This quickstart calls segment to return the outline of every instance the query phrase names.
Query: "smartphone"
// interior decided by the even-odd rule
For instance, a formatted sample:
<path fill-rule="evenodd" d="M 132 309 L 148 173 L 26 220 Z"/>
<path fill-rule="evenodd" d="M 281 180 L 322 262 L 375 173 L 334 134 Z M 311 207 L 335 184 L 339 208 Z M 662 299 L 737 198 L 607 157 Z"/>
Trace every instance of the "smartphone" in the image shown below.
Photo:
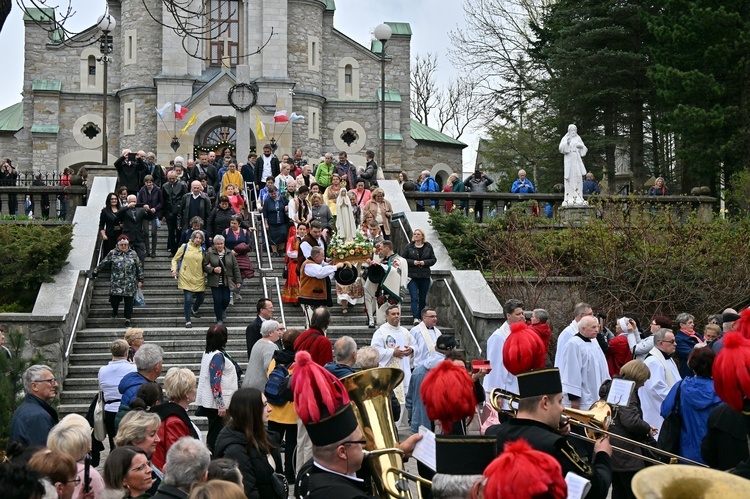
<path fill-rule="evenodd" d="M 128 154 L 128 158 L 130 162 L 136 161 L 136 153 L 131 152 L 129 153 Z"/>
<path fill-rule="evenodd" d="M 483 359 L 479 359 L 477 360 L 472 360 L 471 365 L 473 373 L 479 372 L 481 368 L 482 369 L 486 369 L 488 373 L 491 369 L 490 362 L 491 361 Z"/>
<path fill-rule="evenodd" d="M 88 493 L 90 491 L 91 477 L 90 479 L 91 456 L 90 454 L 86 454 L 84 464 L 84 480 L 83 485 L 84 485 L 83 489 L 84 493 Z"/>

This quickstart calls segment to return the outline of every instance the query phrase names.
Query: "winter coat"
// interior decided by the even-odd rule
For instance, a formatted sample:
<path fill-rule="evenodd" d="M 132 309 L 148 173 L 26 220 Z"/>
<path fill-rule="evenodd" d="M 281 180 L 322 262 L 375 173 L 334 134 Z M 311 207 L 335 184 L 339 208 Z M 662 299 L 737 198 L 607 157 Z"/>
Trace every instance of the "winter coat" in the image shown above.
<path fill-rule="evenodd" d="M 137 193 L 142 185 L 143 174 L 147 169 L 143 159 L 139 158 L 133 163 L 129 161 L 127 157 L 122 156 L 117 159 L 114 164 L 117 171 L 118 187 L 125 186 L 128 190 L 129 194 L 137 194 Z"/>
<path fill-rule="evenodd" d="M 681 388 L 680 401 L 680 414 L 682 422 L 680 441 L 680 450 L 679 454 L 687 458 L 703 463 L 703 459 L 701 455 L 701 443 L 707 432 L 707 424 L 709 416 L 714 407 L 723 403 L 715 391 L 713 379 L 694 376 L 689 376 L 673 386 L 662 404 L 661 415 L 665 418 L 671 413 L 675 405 L 677 390 Z"/>
<path fill-rule="evenodd" d="M 408 244 L 403 255 L 408 264 L 408 276 L 411 278 L 431 278 L 431 272 L 430 268 L 437 262 L 433 248 L 430 243 L 425 242 L 422 251 L 422 257 L 419 259 L 419 250 L 413 242 Z M 418 266 L 413 263 L 418 260 L 424 261 L 424 266 Z"/>
<path fill-rule="evenodd" d="M 707 424 L 707 433 L 701 444 L 701 453 L 704 460 L 711 468 L 724 471 L 734 468 L 741 462 L 748 459 L 749 453 L 747 437 L 748 433 L 745 417 L 742 413 L 733 410 L 728 404 L 724 403 L 714 408 L 709 416 Z"/>
<path fill-rule="evenodd" d="M 183 196 L 189 192 L 185 184 L 179 180 L 173 184 L 169 182 L 165 182 L 162 188 L 163 216 L 170 218 L 177 218 L 179 215 Z"/>
<path fill-rule="evenodd" d="M 208 237 L 212 238 L 216 235 L 222 234 L 227 229 L 230 227 L 231 217 L 235 215 L 235 212 L 231 205 L 226 209 L 222 209 L 217 205 L 210 213 L 206 226 L 208 234 Z"/>
<path fill-rule="evenodd" d="M 181 206 L 179 211 L 178 226 L 181 227 L 189 227 L 191 218 L 190 213 L 191 201 L 193 196 L 191 192 L 186 193 L 181 200 Z M 198 212 L 195 216 L 199 216 L 205 223 L 209 218 L 212 207 L 211 201 L 206 193 L 201 193 L 199 197 L 200 199 L 198 210 Z"/>
<path fill-rule="evenodd" d="M 154 186 L 149 194 L 147 187 L 144 185 L 137 194 L 137 203 L 148 205 L 150 209 L 155 209 L 154 214 L 155 218 L 161 218 L 163 204 L 162 191 L 158 186 L 154 185 Z"/>
<path fill-rule="evenodd" d="M 102 268 L 110 267 L 110 295 L 131 297 L 135 295 L 138 288 L 136 283 L 143 282 L 144 278 L 143 268 L 139 258 L 134 250 L 129 248 L 127 252 L 121 251 L 118 247 L 109 252 L 96 268 L 94 272 L 99 272 Z"/>
<path fill-rule="evenodd" d="M 118 385 L 118 389 L 121 395 L 120 405 L 129 405 L 133 398 L 135 398 L 140 386 L 150 381 L 138 372 L 131 372 L 124 376 Z"/>
<path fill-rule="evenodd" d="M 637 390 L 633 390 L 628 406 L 618 406 L 614 419 L 608 430 L 612 433 L 646 444 L 655 446 L 655 441 L 650 434 L 650 426 L 644 419 Z M 620 452 L 612 453 L 612 470 L 618 472 L 631 472 L 638 471 L 644 468 L 644 461 Z M 649 452 L 644 453 L 642 447 L 615 438 L 616 445 L 624 449 L 649 457 L 653 457 Z M 604 400 L 608 396 L 612 380 L 606 380 L 600 388 L 599 394 Z"/>
<path fill-rule="evenodd" d="M 14 411 L 12 419 L 9 440 L 18 442 L 27 446 L 38 445 L 45 446 L 50 431 L 58 422 L 58 416 L 55 410 L 51 405 L 39 398 L 31 394 L 26 394 L 24 402 Z"/>
<path fill-rule="evenodd" d="M 235 290 L 237 284 L 241 284 L 240 268 L 235 255 L 232 251 L 225 250 L 225 255 L 223 263 L 215 248 L 210 248 L 205 254 L 203 262 L 203 267 L 204 271 L 207 275 L 207 282 L 209 287 L 218 287 L 220 275 L 214 272 L 215 268 L 220 267 L 223 269 L 224 279 L 224 283 L 231 291 Z"/>
<path fill-rule="evenodd" d="M 199 436 L 196 429 L 190 420 L 187 411 L 181 406 L 173 402 L 169 402 L 152 407 L 151 412 L 156 413 L 160 417 L 162 421 L 157 433 L 160 439 L 151 458 L 151 462 L 159 469 L 163 471 L 166 463 L 166 458 L 169 448 L 178 440 L 183 437 L 192 437 L 199 440 Z"/>
<path fill-rule="evenodd" d="M 272 467 L 266 455 L 262 455 L 254 446 L 250 446 L 244 433 L 225 426 L 218 435 L 215 447 L 215 457 L 232 459 L 236 461 L 243 478 L 244 490 L 248 499 L 274 499 L 273 486 L 273 472 L 282 472 L 281 460 L 278 448 L 275 442 L 276 433 L 268 432 L 269 441 L 272 442 L 271 454 L 276 466 Z"/>
<path fill-rule="evenodd" d="M 172 259 L 171 270 L 177 270 L 178 265 L 181 261 L 181 266 L 178 272 L 178 288 L 186 291 L 197 292 L 205 292 L 205 283 L 203 267 L 203 251 L 201 247 L 191 242 L 180 246 Z"/>
<path fill-rule="evenodd" d="M 294 350 L 297 352 L 304 350 L 309 352 L 313 361 L 321 366 L 333 361 L 332 348 L 331 342 L 322 331 L 314 328 L 309 328 L 301 333 L 294 343 Z"/>

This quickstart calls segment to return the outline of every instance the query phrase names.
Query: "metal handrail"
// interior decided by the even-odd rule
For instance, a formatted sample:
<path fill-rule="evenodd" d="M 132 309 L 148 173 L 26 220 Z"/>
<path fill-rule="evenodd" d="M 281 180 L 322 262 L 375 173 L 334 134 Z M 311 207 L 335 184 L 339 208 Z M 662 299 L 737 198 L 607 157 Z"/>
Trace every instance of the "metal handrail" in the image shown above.
<path fill-rule="evenodd" d="M 264 291 L 263 296 L 267 298 L 269 296 L 268 292 L 267 279 L 264 275 L 261 280 L 263 288 Z"/>
<path fill-rule="evenodd" d="M 478 350 L 480 355 L 483 351 L 472 328 L 461 307 L 455 295 L 450 287 L 450 285 L 447 279 L 436 279 L 435 282 L 440 281 L 444 282 L 454 304 L 455 304 L 457 309 L 475 344 Z"/>
<path fill-rule="evenodd" d="M 398 218 L 397 220 L 406 239 L 406 243 L 408 244 L 410 240 L 410 238 L 404 226 L 401 218 Z"/>
<path fill-rule="evenodd" d="M 278 298 L 281 317 L 281 322 L 286 326 L 284 307 L 280 285 L 279 277 L 274 277 L 277 294 Z"/>
<path fill-rule="evenodd" d="M 91 278 L 89 272 L 85 272 L 86 277 L 74 320 L 70 332 L 64 356 L 65 361 L 69 358 L 70 353 L 79 321 L 85 301 L 85 299 Z M 103 240 L 101 240 L 99 246 L 96 259 L 97 264 L 101 261 L 103 246 Z"/>
<path fill-rule="evenodd" d="M 258 269 L 260 272 L 262 265 L 261 254 L 259 244 L 256 222 L 255 218 L 258 212 L 250 212 L 250 218 L 252 229 L 253 238 L 256 255 L 256 257 L 258 264 Z"/>
<path fill-rule="evenodd" d="M 271 256 L 270 245 L 268 233 L 267 229 L 265 225 L 265 218 L 262 211 L 259 211 L 260 219 L 261 223 L 260 224 L 262 228 L 263 232 L 263 238 L 267 255 L 269 266 L 267 269 L 260 269 L 263 270 L 273 270 L 273 264 Z"/>

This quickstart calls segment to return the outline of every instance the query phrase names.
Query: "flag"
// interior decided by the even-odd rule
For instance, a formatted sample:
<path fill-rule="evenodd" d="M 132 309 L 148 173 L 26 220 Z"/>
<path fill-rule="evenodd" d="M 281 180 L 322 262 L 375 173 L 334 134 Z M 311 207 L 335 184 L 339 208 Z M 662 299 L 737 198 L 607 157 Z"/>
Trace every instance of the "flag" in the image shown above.
<path fill-rule="evenodd" d="M 198 113 L 194 112 L 189 119 L 185 126 L 182 128 L 180 132 L 180 136 L 182 135 L 196 122 L 197 118 L 197 114 Z M 185 109 L 187 108 L 182 108 Z"/>
<path fill-rule="evenodd" d="M 260 118 L 257 114 L 256 117 L 256 137 L 258 140 L 262 140 L 266 137 L 265 128 L 264 124 L 261 122 Z"/>
<path fill-rule="evenodd" d="M 156 111 L 159 117 L 159 118 L 163 119 L 164 113 L 172 106 L 171 102 L 167 102 L 161 109 L 155 108 Z"/>
<path fill-rule="evenodd" d="M 294 123 L 297 121 L 303 120 L 306 118 L 302 115 L 297 115 L 297 114 L 293 112 L 290 117 L 290 122 Z"/>
<path fill-rule="evenodd" d="M 175 118 L 179 120 L 182 120 L 187 114 L 189 110 L 187 107 L 182 106 L 179 104 L 175 104 Z"/>
<path fill-rule="evenodd" d="M 289 120 L 286 110 L 283 110 L 275 112 L 274 117 L 274 122 L 288 122 Z"/>

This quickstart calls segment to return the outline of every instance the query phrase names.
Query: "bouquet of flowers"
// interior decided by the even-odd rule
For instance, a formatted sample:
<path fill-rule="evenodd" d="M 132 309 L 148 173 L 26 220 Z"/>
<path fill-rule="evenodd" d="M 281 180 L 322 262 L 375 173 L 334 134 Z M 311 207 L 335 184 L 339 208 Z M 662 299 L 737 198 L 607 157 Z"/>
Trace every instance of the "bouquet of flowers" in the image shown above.
<path fill-rule="evenodd" d="M 334 236 L 328 247 L 329 257 L 339 261 L 363 261 L 371 257 L 374 249 L 373 244 L 360 233 L 358 233 L 353 240 L 345 241 L 338 237 Z"/>

